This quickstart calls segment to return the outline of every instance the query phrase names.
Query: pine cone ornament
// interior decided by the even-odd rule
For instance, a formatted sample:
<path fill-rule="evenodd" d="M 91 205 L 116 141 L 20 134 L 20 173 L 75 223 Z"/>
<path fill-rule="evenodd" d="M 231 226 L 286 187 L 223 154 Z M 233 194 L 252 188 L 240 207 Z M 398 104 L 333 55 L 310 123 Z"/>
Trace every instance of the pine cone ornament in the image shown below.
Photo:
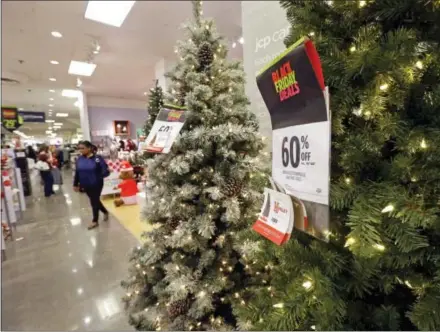
<path fill-rule="evenodd" d="M 222 189 L 222 193 L 225 195 L 230 197 L 237 196 L 239 195 L 243 187 L 243 183 L 242 181 L 237 179 L 232 178 L 228 180 Z"/>
<path fill-rule="evenodd" d="M 169 223 L 170 226 L 173 230 L 177 228 L 180 222 L 179 219 L 174 218 L 170 220 Z"/>
<path fill-rule="evenodd" d="M 190 305 L 190 301 L 187 297 L 187 299 L 175 301 L 169 305 L 167 310 L 170 318 L 172 319 L 179 316 L 185 314 L 189 309 Z"/>
<path fill-rule="evenodd" d="M 198 54 L 198 59 L 200 66 L 200 70 L 205 70 L 212 64 L 214 56 L 213 52 L 209 43 L 205 42 L 200 46 Z"/>

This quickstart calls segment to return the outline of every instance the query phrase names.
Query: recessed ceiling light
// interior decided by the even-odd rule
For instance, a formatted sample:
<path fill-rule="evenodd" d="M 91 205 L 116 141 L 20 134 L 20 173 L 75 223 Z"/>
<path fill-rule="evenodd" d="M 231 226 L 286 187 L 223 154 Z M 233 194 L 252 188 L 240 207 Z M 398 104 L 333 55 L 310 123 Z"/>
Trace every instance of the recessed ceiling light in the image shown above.
<path fill-rule="evenodd" d="M 56 78 L 49 78 L 49 80 L 54 82 L 55 80 L 56 82 Z"/>
<path fill-rule="evenodd" d="M 55 65 L 59 64 L 59 62 L 55 60 L 51 60 L 50 63 Z"/>
<path fill-rule="evenodd" d="M 62 123 L 57 122 L 53 124 L 55 125 L 53 126 L 61 126 L 64 124 Z"/>
<path fill-rule="evenodd" d="M 19 111 L 23 111 L 25 109 L 21 108 L 18 108 Z"/>
<path fill-rule="evenodd" d="M 240 37 L 238 41 L 240 44 L 244 44 L 244 37 Z"/>
<path fill-rule="evenodd" d="M 88 76 L 92 75 L 96 67 L 96 64 L 83 62 L 77 61 L 72 60 L 69 66 L 68 73 L 72 75 Z"/>
<path fill-rule="evenodd" d="M 53 98 L 49 98 L 50 101 L 53 101 L 55 99 Z"/>
<path fill-rule="evenodd" d="M 46 123 L 52 123 L 56 120 L 45 120 Z"/>
<path fill-rule="evenodd" d="M 147 92 L 142 93 L 144 94 L 145 97 L 147 94 Z"/>
<path fill-rule="evenodd" d="M 52 107 L 54 106 L 54 104 L 50 104 L 47 106 Z"/>
<path fill-rule="evenodd" d="M 235 48 L 237 46 L 236 42 L 233 42 L 232 47 L 233 48 Z"/>
<path fill-rule="evenodd" d="M 51 33 L 53 37 L 60 38 L 62 37 L 62 34 L 60 32 L 56 31 L 52 31 Z"/>
<path fill-rule="evenodd" d="M 47 130 L 46 133 L 47 134 L 51 134 L 53 132 L 51 130 Z"/>
<path fill-rule="evenodd" d="M 80 104 L 78 100 L 74 103 L 74 106 L 79 108 L 80 106 Z"/>
<path fill-rule="evenodd" d="M 48 91 L 54 93 L 56 91 L 52 89 L 51 89 Z"/>
<path fill-rule="evenodd" d="M 106 24 L 117 27 L 120 27 L 136 1 L 88 1 L 87 8 L 85 14 L 85 18 L 91 20 Z"/>
<path fill-rule="evenodd" d="M 56 116 L 59 117 L 68 117 L 68 113 L 56 113 Z"/>
<path fill-rule="evenodd" d="M 62 92 L 62 96 L 70 98 L 74 98 L 78 97 L 79 93 L 79 91 L 78 90 L 68 89 L 63 89 Z"/>

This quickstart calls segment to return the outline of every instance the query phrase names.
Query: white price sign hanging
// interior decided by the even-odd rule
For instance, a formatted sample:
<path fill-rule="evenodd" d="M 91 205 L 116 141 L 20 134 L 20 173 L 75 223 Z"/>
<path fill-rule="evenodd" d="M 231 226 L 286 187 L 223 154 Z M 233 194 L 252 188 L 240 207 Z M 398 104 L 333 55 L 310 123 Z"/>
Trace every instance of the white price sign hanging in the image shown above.
<path fill-rule="evenodd" d="M 298 198 L 313 202 L 329 205 L 329 186 L 330 132 L 330 121 L 320 122 L 277 129 L 273 131 L 273 145 L 272 176 L 276 182 L 282 184 L 287 193 Z"/>
<path fill-rule="evenodd" d="M 307 38 L 302 38 L 269 64 L 257 77 L 257 84 L 270 114 L 273 132 L 272 143 L 272 176 L 278 188 L 295 199 L 303 212 L 303 221 L 295 224 L 295 228 L 324 240 L 329 228 L 330 219 L 329 200 L 331 129 L 328 89 L 325 88 L 324 79 L 318 54 L 311 40 Z"/>
<path fill-rule="evenodd" d="M 146 140 L 145 149 L 147 152 L 164 153 L 169 153 L 173 144 L 184 124 L 185 120 L 185 111 L 179 109 L 165 108 L 160 111 Z"/>

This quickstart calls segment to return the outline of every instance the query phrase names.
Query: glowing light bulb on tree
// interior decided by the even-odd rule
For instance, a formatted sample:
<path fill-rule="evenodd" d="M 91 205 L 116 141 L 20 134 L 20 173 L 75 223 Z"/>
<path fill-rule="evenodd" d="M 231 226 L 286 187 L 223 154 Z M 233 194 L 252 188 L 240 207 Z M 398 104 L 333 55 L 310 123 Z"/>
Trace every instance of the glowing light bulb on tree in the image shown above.
<path fill-rule="evenodd" d="M 381 212 L 384 213 L 390 212 L 394 211 L 394 206 L 391 204 L 387 205 L 387 206 L 383 208 Z"/>
<path fill-rule="evenodd" d="M 383 84 L 379 86 L 381 87 L 379 87 L 381 91 L 387 91 L 389 87 L 390 86 L 386 83 Z"/>
<path fill-rule="evenodd" d="M 305 281 L 302 285 L 304 288 L 308 290 L 309 289 L 312 287 L 312 282 L 308 280 L 309 281 Z"/>
<path fill-rule="evenodd" d="M 346 240 L 345 247 L 348 247 L 354 244 L 356 241 L 354 238 L 350 237 Z"/>

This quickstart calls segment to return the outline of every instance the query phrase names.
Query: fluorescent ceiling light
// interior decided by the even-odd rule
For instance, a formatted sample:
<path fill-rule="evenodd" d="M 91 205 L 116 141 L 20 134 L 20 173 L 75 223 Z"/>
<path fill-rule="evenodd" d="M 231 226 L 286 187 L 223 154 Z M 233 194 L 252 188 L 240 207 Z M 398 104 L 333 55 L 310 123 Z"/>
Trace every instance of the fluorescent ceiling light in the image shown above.
<path fill-rule="evenodd" d="M 61 126 L 64 124 L 62 123 L 54 123 L 54 126 Z"/>
<path fill-rule="evenodd" d="M 136 1 L 89 1 L 87 7 L 85 14 L 85 18 L 105 24 L 117 27 L 120 27 Z"/>
<path fill-rule="evenodd" d="M 59 62 L 55 60 L 51 60 L 50 63 L 55 65 L 59 64 Z"/>
<path fill-rule="evenodd" d="M 78 90 L 67 89 L 63 89 L 62 92 L 62 96 L 70 98 L 76 98 L 78 96 L 79 92 Z"/>
<path fill-rule="evenodd" d="M 91 76 L 96 68 L 96 64 L 83 62 L 71 60 L 68 71 L 69 74 L 74 75 L 87 76 Z"/>
<path fill-rule="evenodd" d="M 52 107 L 54 106 L 54 104 L 50 104 L 47 106 Z"/>
<path fill-rule="evenodd" d="M 17 130 L 16 130 L 12 132 L 26 139 L 30 137 L 28 136 L 22 132 Z"/>
<path fill-rule="evenodd" d="M 54 93 L 56 91 L 52 89 L 51 89 L 48 91 Z"/>
<path fill-rule="evenodd" d="M 22 108 L 18 108 L 19 111 L 25 110 Z"/>
<path fill-rule="evenodd" d="M 240 44 L 244 44 L 244 38 L 242 37 L 240 37 L 238 41 Z"/>
<path fill-rule="evenodd" d="M 46 134 L 51 134 L 53 132 L 50 130 L 45 131 Z"/>
<path fill-rule="evenodd" d="M 80 106 L 80 104 L 78 100 L 74 103 L 74 106 L 79 108 Z"/>
<path fill-rule="evenodd" d="M 52 123 L 56 121 L 54 120 L 47 120 L 44 122 L 48 123 Z"/>
<path fill-rule="evenodd" d="M 68 113 L 56 113 L 56 116 L 59 117 L 68 117 Z"/>
<path fill-rule="evenodd" d="M 55 80 L 56 82 L 56 78 L 49 78 L 49 80 L 54 82 Z"/>
<path fill-rule="evenodd" d="M 51 34 L 53 37 L 60 38 L 62 37 L 62 34 L 60 32 L 56 31 L 52 31 Z"/>
<path fill-rule="evenodd" d="M 50 101 L 53 101 L 55 99 L 53 98 L 49 98 Z"/>

